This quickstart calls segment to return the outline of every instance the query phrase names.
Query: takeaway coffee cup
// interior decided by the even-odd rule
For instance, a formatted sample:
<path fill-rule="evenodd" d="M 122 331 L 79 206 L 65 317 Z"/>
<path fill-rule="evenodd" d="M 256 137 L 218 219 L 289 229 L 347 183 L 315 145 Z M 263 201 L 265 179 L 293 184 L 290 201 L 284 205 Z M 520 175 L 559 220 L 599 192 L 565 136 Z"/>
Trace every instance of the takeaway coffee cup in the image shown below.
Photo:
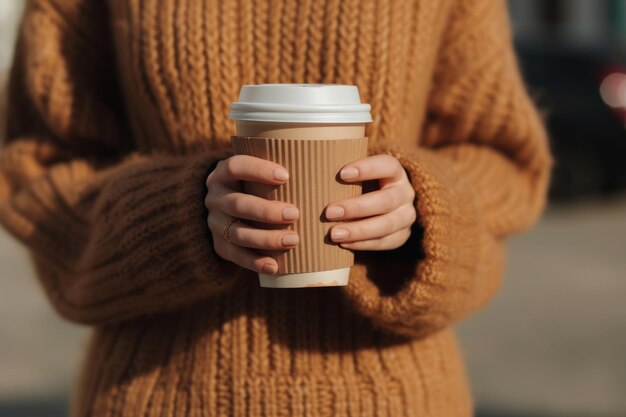
<path fill-rule="evenodd" d="M 299 220 L 287 226 L 243 220 L 253 226 L 268 229 L 292 229 L 300 235 L 299 245 L 287 250 L 256 250 L 261 254 L 270 256 L 277 260 L 279 268 L 276 275 L 259 273 L 260 285 L 264 287 L 281 288 L 336 286 L 347 285 L 350 269 L 354 262 L 354 253 L 332 242 L 329 231 L 338 222 L 326 220 L 324 213 L 325 207 L 336 201 L 362 194 L 362 183 L 350 184 L 340 181 L 339 172 L 346 164 L 367 156 L 366 124 L 371 122 L 370 105 L 361 102 L 357 86 L 328 84 L 265 84 L 242 86 L 238 101 L 231 104 L 229 118 L 235 121 L 237 134 L 231 138 L 234 153 L 250 155 L 273 161 L 285 167 L 290 175 L 288 182 L 281 185 L 271 185 L 244 181 L 244 192 L 270 200 L 279 200 L 295 204 L 300 210 Z"/>

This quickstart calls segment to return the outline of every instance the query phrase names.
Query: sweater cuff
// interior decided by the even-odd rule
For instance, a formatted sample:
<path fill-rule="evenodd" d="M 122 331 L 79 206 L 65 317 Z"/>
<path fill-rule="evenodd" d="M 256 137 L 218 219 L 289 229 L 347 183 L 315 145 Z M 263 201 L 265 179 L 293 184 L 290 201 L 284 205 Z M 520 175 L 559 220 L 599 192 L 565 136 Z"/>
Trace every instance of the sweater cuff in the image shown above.
<path fill-rule="evenodd" d="M 452 161 L 433 150 L 419 148 L 405 149 L 398 145 L 379 144 L 369 148 L 368 155 L 387 154 L 396 157 L 405 169 L 416 193 L 415 204 L 417 215 L 411 238 L 401 247 L 392 251 L 383 251 L 392 256 L 381 256 L 373 251 L 356 251 L 349 284 L 341 288 L 349 302 L 359 313 L 371 319 L 374 325 L 382 329 L 408 336 L 421 336 L 445 327 L 464 310 L 470 296 L 469 292 L 474 290 L 481 249 L 482 225 L 469 185 L 463 181 L 462 176 L 455 174 Z"/>
<path fill-rule="evenodd" d="M 199 290 L 205 288 L 208 293 L 213 293 L 232 285 L 240 267 L 232 262 L 224 259 L 215 251 L 212 235 L 207 223 L 208 211 L 204 204 L 204 197 L 207 191 L 205 182 L 208 175 L 222 158 L 216 159 L 211 155 L 199 155 L 191 158 L 180 173 L 180 178 L 174 180 L 180 185 L 175 198 L 178 209 L 176 214 L 178 226 L 175 230 L 177 240 L 185 247 L 184 254 L 186 262 L 189 266 L 193 276 L 197 278 Z"/>
<path fill-rule="evenodd" d="M 167 311 L 191 304 L 231 288 L 241 275 L 239 266 L 220 257 L 215 250 L 207 223 L 208 212 L 204 205 L 204 198 L 206 194 L 206 178 L 217 159 L 227 157 L 223 153 L 204 152 L 194 155 L 177 156 L 163 155 L 139 156 L 108 183 L 101 202 L 96 211 L 102 213 L 101 219 L 106 220 L 104 224 L 99 223 L 95 235 L 101 237 L 114 231 L 119 240 L 105 239 L 129 256 L 120 255 L 112 267 L 117 280 L 110 280 L 111 287 L 103 292 L 114 299 L 107 312 L 98 311 L 100 321 L 119 321 L 138 314 Z M 89 291 L 73 298 L 78 301 L 89 303 L 93 297 L 100 296 Z M 99 248 L 104 253 L 116 253 L 115 248 L 109 248 L 108 243 Z M 107 209 L 101 204 L 113 204 L 113 209 Z M 143 242 L 137 250 L 137 242 Z"/>

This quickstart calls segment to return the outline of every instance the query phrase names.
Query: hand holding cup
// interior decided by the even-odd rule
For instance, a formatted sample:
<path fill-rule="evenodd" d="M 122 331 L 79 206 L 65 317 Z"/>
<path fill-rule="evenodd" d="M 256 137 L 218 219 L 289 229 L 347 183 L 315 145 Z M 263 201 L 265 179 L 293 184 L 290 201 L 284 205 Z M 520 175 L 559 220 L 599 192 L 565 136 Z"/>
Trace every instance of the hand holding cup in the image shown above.
<path fill-rule="evenodd" d="M 274 185 L 284 184 L 289 178 L 289 172 L 281 165 L 264 159 L 248 155 L 236 155 L 219 162 L 216 167 L 206 178 L 207 193 L 205 199 L 205 205 L 209 211 L 207 223 L 212 235 L 216 252 L 221 257 L 253 271 L 273 274 L 278 271 L 278 264 L 274 258 L 257 254 L 253 249 L 282 250 L 292 248 L 298 244 L 299 238 L 298 233 L 287 229 L 269 230 L 257 228 L 245 223 L 245 220 L 267 223 L 288 225 L 295 222 L 299 217 L 299 209 L 294 205 L 286 202 L 269 200 L 243 192 L 242 181 L 251 181 Z M 229 243 L 223 238 L 224 227 L 233 219 L 243 220 L 232 223 L 228 230 Z"/>
<path fill-rule="evenodd" d="M 415 191 L 409 180 L 406 172 L 398 159 L 390 155 L 374 155 L 359 160 L 344 166 L 340 172 L 340 179 L 349 183 L 371 180 L 377 180 L 380 186 L 378 190 L 332 203 L 325 210 L 326 218 L 335 221 L 343 221 L 331 228 L 331 239 L 342 247 L 354 250 L 384 250 L 395 249 L 403 245 L 411 236 L 411 227 L 417 217 L 414 201 Z"/>

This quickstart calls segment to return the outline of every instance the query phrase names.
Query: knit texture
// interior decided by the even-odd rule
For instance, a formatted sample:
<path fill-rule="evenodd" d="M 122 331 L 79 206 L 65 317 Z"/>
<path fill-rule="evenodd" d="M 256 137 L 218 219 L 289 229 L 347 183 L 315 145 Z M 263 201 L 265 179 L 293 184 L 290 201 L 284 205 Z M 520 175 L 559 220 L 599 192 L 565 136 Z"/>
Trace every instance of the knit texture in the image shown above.
<path fill-rule="evenodd" d="M 532 226 L 543 209 L 551 162 L 545 130 L 523 84 L 512 48 L 508 18 L 504 0 L 107 0 L 30 0 L 23 19 L 11 76 L 7 129 L 0 161 L 0 223 L 29 248 L 43 289 L 61 316 L 94 327 L 72 405 L 72 416 L 284 416 L 347 417 L 470 416 L 474 407 L 452 325 L 484 305 L 495 293 L 502 279 L 504 238 Z M 357 84 L 364 102 L 371 103 L 373 123 L 368 126 L 369 154 L 391 154 L 400 160 L 416 192 L 417 219 L 410 239 L 397 250 L 356 252 L 348 287 L 275 290 L 259 288 L 257 274 L 220 258 L 214 250 L 203 204 L 206 176 L 218 160 L 231 156 L 230 137 L 236 130 L 226 114 L 241 85 L 276 82 Z"/>

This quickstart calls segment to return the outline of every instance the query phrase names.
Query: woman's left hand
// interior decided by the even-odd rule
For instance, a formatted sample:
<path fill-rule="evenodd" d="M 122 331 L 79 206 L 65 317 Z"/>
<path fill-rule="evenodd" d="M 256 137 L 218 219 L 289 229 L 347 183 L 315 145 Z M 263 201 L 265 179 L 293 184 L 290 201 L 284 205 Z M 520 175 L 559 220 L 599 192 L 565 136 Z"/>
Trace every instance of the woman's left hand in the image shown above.
<path fill-rule="evenodd" d="M 335 202 L 326 207 L 325 214 L 327 219 L 334 221 L 347 221 L 335 225 L 331 230 L 331 239 L 342 247 L 355 250 L 385 250 L 398 248 L 406 242 L 411 234 L 411 226 L 415 221 L 417 216 L 414 204 L 415 192 L 402 165 L 397 158 L 390 155 L 374 155 L 353 162 L 343 167 L 340 173 L 341 180 L 350 183 L 372 180 L 378 180 L 380 189 L 355 197 Z"/>

